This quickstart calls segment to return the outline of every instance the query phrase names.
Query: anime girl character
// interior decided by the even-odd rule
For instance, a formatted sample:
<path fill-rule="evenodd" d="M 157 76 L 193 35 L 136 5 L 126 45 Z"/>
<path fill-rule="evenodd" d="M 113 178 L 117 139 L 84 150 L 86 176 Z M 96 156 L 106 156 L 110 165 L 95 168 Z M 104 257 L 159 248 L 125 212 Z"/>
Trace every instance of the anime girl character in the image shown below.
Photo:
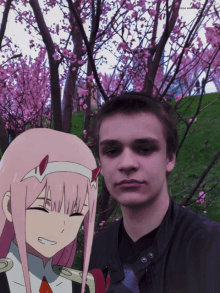
<path fill-rule="evenodd" d="M 91 151 L 84 142 L 76 136 L 49 129 L 30 129 L 21 134 L 9 145 L 0 162 L 0 292 L 15 293 L 74 292 L 72 280 L 82 284 L 80 293 L 84 293 L 86 281 L 89 286 L 91 292 L 97 292 L 97 288 L 104 293 L 102 276 L 99 271 L 88 273 L 88 268 L 94 231 L 94 225 L 96 210 L 99 168 Z M 83 221 L 84 227 L 84 265 L 83 272 L 71 269 L 75 256 L 77 241 L 77 234 Z"/>

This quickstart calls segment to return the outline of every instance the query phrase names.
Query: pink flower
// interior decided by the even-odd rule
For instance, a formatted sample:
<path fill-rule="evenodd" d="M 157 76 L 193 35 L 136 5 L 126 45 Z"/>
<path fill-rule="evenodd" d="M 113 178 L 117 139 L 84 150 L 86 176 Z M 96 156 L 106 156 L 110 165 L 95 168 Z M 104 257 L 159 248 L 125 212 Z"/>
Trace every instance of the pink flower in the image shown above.
<path fill-rule="evenodd" d="M 76 69 L 76 67 L 74 67 L 73 66 L 72 71 L 75 71 Z"/>
<path fill-rule="evenodd" d="M 177 2 L 175 2 L 175 8 L 178 8 L 179 7 L 179 3 Z"/>
<path fill-rule="evenodd" d="M 192 121 L 192 119 L 189 119 L 188 122 L 191 123 Z M 194 122 L 197 121 L 197 116 L 194 120 Z"/>
<path fill-rule="evenodd" d="M 134 21 L 137 21 L 138 13 L 137 11 L 134 11 L 131 16 L 132 17 L 136 20 Z"/>
<path fill-rule="evenodd" d="M 203 213 L 207 213 L 207 211 L 203 211 Z"/>
<path fill-rule="evenodd" d="M 85 100 L 81 99 L 79 101 L 79 105 L 82 105 L 84 101 Z"/>
<path fill-rule="evenodd" d="M 85 111 L 88 106 L 87 105 L 87 104 L 85 104 L 84 103 L 83 108 Z"/>
<path fill-rule="evenodd" d="M 124 42 L 121 42 L 118 46 L 117 50 L 120 50 L 122 48 L 124 50 L 126 50 L 127 46 L 128 45 Z"/>
<path fill-rule="evenodd" d="M 156 15 L 157 13 L 155 9 L 150 9 L 149 12 L 150 16 L 152 17 Z"/>
<path fill-rule="evenodd" d="M 80 87 L 78 91 L 80 95 L 81 94 L 84 96 L 88 95 L 89 91 L 85 89 L 81 88 Z"/>
<path fill-rule="evenodd" d="M 79 60 L 78 63 L 80 65 L 82 65 L 86 63 L 82 60 Z"/>
<path fill-rule="evenodd" d="M 59 55 L 56 53 L 55 52 L 52 56 L 54 59 L 55 60 L 57 61 L 60 60 Z"/>
<path fill-rule="evenodd" d="M 140 87 L 142 86 L 137 86 L 136 89 L 137 92 L 140 92 L 142 88 Z"/>
<path fill-rule="evenodd" d="M 67 49 L 63 49 L 62 52 L 62 53 L 64 57 L 68 57 L 71 52 Z"/>
<path fill-rule="evenodd" d="M 205 198 L 207 194 L 205 193 L 203 192 L 205 191 L 201 191 L 200 193 L 199 191 L 199 195 L 203 200 Z"/>
<path fill-rule="evenodd" d="M 179 95 L 175 97 L 176 102 L 177 102 L 183 98 L 183 94 L 179 94 Z"/>
<path fill-rule="evenodd" d="M 185 208 L 185 206 L 181 206 L 184 208 Z"/>
<path fill-rule="evenodd" d="M 87 133 L 86 129 L 85 131 L 84 129 L 83 132 L 84 137 L 86 137 Z"/>

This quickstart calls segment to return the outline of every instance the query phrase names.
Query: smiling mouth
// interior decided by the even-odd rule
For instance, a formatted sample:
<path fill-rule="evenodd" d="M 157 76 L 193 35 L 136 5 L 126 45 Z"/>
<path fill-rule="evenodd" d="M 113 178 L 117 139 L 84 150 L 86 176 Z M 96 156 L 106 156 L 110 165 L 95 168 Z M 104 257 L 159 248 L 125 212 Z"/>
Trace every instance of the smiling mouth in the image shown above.
<path fill-rule="evenodd" d="M 58 242 L 54 241 L 51 241 L 44 238 L 43 237 L 39 237 L 38 240 L 40 243 L 50 245 L 54 245 Z"/>

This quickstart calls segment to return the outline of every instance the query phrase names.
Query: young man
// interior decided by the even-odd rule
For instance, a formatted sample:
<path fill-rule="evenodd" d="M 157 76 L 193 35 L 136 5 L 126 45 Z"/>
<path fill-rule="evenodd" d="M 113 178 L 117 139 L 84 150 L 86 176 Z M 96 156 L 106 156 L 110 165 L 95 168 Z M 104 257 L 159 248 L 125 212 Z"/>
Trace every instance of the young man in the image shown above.
<path fill-rule="evenodd" d="M 95 126 L 95 138 L 98 143 L 97 150 L 103 177 L 107 188 L 112 197 L 121 205 L 122 218 L 100 232 L 94 238 L 89 270 L 96 268 L 101 269 L 106 279 L 107 293 L 138 293 L 215 293 L 220 292 L 220 224 L 214 223 L 207 219 L 177 205 L 168 194 L 167 182 L 168 174 L 174 169 L 178 144 L 177 130 L 170 111 L 165 105 L 150 98 L 144 97 L 136 93 L 126 93 L 109 101 L 100 109 Z"/>

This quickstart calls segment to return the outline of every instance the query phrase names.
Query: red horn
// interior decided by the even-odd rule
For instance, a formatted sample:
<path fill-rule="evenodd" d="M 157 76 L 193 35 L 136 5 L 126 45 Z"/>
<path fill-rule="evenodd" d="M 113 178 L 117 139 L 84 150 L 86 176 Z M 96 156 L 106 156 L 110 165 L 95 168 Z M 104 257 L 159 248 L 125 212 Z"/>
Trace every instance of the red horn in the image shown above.
<path fill-rule="evenodd" d="M 92 178 L 91 182 L 95 181 L 97 178 L 100 172 L 101 168 L 102 167 L 97 167 L 96 169 L 92 170 Z"/>
<path fill-rule="evenodd" d="M 41 162 L 39 166 L 40 175 L 42 175 L 44 172 L 48 163 L 49 157 L 49 155 L 45 156 L 45 157 Z"/>

